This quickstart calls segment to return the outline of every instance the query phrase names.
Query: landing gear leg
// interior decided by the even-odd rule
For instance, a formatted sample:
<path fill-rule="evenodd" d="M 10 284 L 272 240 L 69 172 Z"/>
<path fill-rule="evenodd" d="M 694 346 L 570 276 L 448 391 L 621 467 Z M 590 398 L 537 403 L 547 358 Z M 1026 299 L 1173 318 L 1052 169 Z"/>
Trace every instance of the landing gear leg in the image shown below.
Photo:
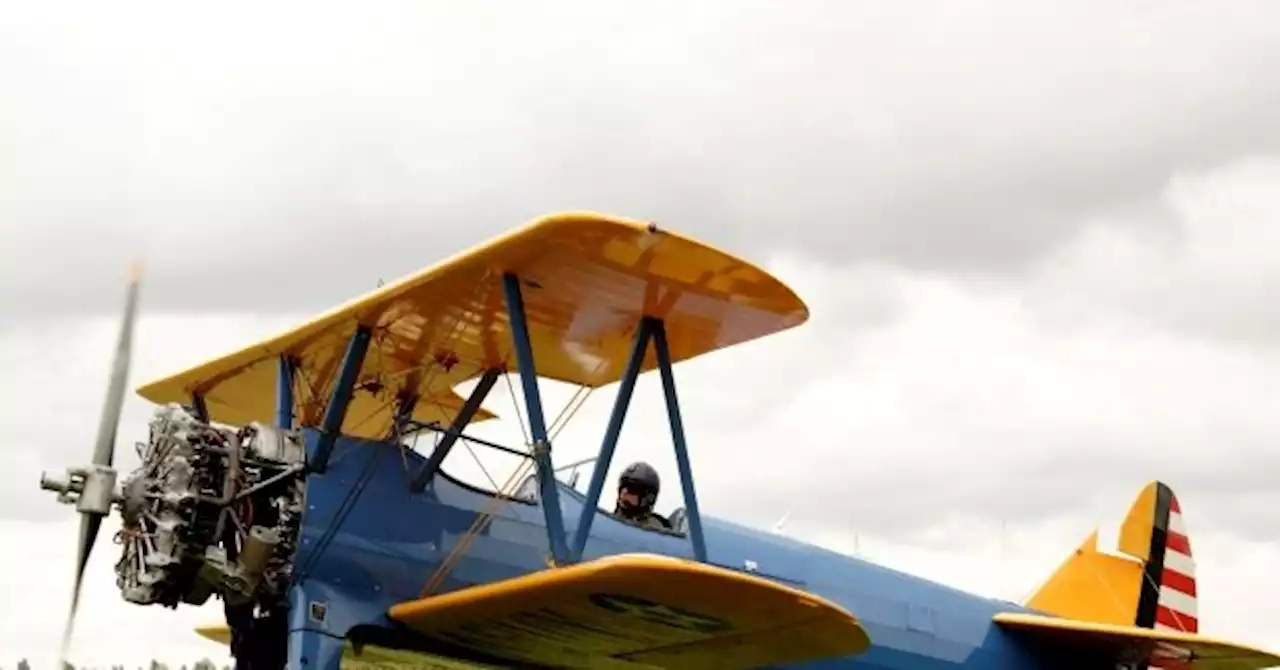
<path fill-rule="evenodd" d="M 283 637 L 287 640 L 286 661 L 281 667 L 290 670 L 339 670 L 346 642 L 345 637 L 332 629 L 327 598 L 309 592 L 308 586 L 296 586 L 291 587 L 288 599 L 289 607 L 282 619 L 286 620 L 287 634 Z"/>
<path fill-rule="evenodd" d="M 252 670 L 253 666 L 250 656 L 252 648 L 253 605 L 236 605 L 224 603 L 224 616 L 230 631 L 230 652 L 235 660 L 235 670 Z"/>
<path fill-rule="evenodd" d="M 287 669 L 292 670 L 340 670 L 341 661 L 345 643 L 345 639 L 315 630 L 305 629 L 290 632 L 288 636 L 288 660 Z"/>
<path fill-rule="evenodd" d="M 225 610 L 232 637 L 231 650 L 236 662 L 235 670 L 285 670 L 289 638 L 287 608 L 279 608 L 255 617 L 253 605 L 241 606 L 227 606 Z"/>

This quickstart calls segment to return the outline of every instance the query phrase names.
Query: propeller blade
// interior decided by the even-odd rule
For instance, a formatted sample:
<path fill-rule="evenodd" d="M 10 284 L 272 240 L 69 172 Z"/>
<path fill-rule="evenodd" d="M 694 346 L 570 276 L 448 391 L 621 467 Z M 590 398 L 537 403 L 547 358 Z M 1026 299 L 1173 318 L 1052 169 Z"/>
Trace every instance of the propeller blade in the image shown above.
<path fill-rule="evenodd" d="M 84 573 L 103 519 L 99 516 L 92 514 L 82 514 L 80 527 L 75 580 L 74 581 L 70 611 L 65 625 L 59 660 L 59 668 L 64 667 L 79 603 Z"/>
<path fill-rule="evenodd" d="M 114 448 L 123 405 L 131 356 L 132 336 L 136 316 L 138 288 L 141 277 L 141 264 L 135 263 L 129 273 L 126 302 L 110 376 L 106 401 L 104 405 L 93 455 L 93 464 L 113 466 Z"/>

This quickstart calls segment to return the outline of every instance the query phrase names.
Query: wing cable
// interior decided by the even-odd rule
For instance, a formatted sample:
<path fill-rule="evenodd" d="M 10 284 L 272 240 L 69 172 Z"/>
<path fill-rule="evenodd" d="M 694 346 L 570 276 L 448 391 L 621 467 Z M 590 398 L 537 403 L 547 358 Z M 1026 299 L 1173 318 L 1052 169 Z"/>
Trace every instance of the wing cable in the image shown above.
<path fill-rule="evenodd" d="M 470 528 L 458 541 L 442 563 L 436 569 L 420 593 L 420 597 L 426 597 L 440 586 L 473 543 L 488 527 L 497 513 L 514 495 L 514 491 L 524 480 L 535 463 L 531 457 L 525 459 L 521 465 L 516 468 L 500 490 L 498 495 L 494 496 L 477 517 Z M 561 411 L 549 432 L 548 440 L 553 441 L 583 405 L 593 389 L 584 385 L 579 385 L 573 396 Z M 513 402 L 516 406 L 517 416 L 521 418 L 521 427 L 524 432 L 526 448 L 531 448 L 532 442 L 520 412 L 509 374 L 505 374 Z M 576 403 L 580 396 L 582 401 Z"/>

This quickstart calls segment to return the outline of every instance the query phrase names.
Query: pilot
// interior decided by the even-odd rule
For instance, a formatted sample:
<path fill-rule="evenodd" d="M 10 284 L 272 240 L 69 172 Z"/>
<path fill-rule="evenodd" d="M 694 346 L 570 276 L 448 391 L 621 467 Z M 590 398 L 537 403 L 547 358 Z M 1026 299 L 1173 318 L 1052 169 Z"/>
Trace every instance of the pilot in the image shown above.
<path fill-rule="evenodd" d="M 671 530 L 671 525 L 665 518 L 653 511 L 660 489 L 660 478 L 655 469 L 645 462 L 637 462 L 628 466 L 619 477 L 618 492 L 614 514 L 635 525 L 652 529 Z"/>

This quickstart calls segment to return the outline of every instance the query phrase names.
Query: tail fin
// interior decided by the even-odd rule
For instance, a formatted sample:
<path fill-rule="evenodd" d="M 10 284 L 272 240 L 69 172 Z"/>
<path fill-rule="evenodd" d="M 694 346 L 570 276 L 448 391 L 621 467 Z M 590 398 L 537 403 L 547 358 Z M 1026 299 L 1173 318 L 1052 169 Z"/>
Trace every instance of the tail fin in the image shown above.
<path fill-rule="evenodd" d="M 1198 621 L 1195 568 L 1188 537 L 1178 501 L 1169 486 L 1157 481 L 1149 484 L 1140 492 L 1121 527 L 1118 554 L 1102 553 L 1097 550 L 1097 530 L 1093 531 L 1026 603 L 1027 607 L 1058 616 L 1092 622 L 1191 632 L 1198 632 Z"/>

